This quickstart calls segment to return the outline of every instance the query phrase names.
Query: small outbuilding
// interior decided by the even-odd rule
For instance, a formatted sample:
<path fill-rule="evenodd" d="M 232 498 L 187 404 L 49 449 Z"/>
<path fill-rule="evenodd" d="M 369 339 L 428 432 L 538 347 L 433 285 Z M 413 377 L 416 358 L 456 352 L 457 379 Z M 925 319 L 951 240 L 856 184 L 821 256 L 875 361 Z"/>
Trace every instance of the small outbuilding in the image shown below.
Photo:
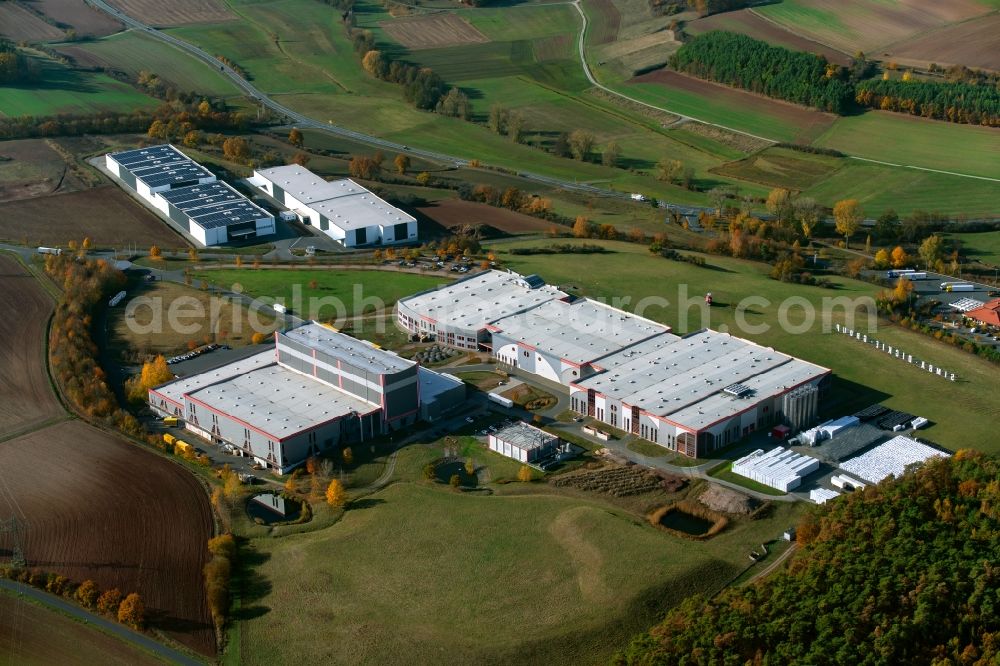
<path fill-rule="evenodd" d="M 518 422 L 490 434 L 488 438 L 489 449 L 524 463 L 531 463 L 556 453 L 561 440 L 556 436 L 523 422 Z"/>

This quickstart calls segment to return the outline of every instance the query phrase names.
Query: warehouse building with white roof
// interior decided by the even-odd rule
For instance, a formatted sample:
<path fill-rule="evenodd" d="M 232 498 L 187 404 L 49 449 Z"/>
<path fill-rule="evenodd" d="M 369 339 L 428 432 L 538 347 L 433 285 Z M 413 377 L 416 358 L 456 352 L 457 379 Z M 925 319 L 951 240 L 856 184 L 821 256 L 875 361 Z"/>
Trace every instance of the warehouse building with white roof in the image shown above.
<path fill-rule="evenodd" d="M 183 417 L 186 428 L 211 441 L 230 444 L 264 465 L 283 473 L 299 465 L 309 456 L 355 442 L 362 442 L 414 423 L 421 416 L 432 420 L 465 401 L 464 385 L 456 380 L 426 376 L 436 373 L 387 351 L 314 323 L 275 335 L 275 348 L 193 376 L 179 379 L 149 390 L 149 405 L 160 414 Z"/>
<path fill-rule="evenodd" d="M 784 422 L 785 395 L 810 387 L 824 388 L 830 370 L 721 332 L 703 330 L 678 338 L 668 327 L 591 299 L 573 298 L 536 276 L 491 270 L 397 301 L 397 325 L 413 334 L 433 336 L 437 342 L 469 350 L 488 351 L 503 366 L 522 370 L 569 387 L 571 409 L 690 457 L 702 457 L 757 430 Z M 816 418 L 817 400 L 798 406 L 797 420 L 808 422 Z"/>
<path fill-rule="evenodd" d="M 821 386 L 829 375 L 829 370 L 727 334 L 705 329 L 683 337 L 657 336 L 595 361 L 593 365 L 603 371 L 570 385 L 571 409 L 691 457 L 702 457 L 753 432 L 782 422 L 782 397 L 793 389 L 809 385 Z"/>
<path fill-rule="evenodd" d="M 261 190 L 297 215 L 304 223 L 315 227 L 346 247 L 413 242 L 418 240 L 417 222 L 414 217 L 393 206 L 351 179 L 328 181 L 302 166 L 289 165 L 256 170 L 248 182 Z"/>
<path fill-rule="evenodd" d="M 420 292 L 397 302 L 396 322 L 401 328 L 413 334 L 431 336 L 440 343 L 468 350 L 490 349 L 492 345 L 492 334 L 489 325 L 501 318 L 523 312 L 552 300 L 567 299 L 568 295 L 533 275 L 523 276 L 508 271 L 490 270 L 466 277 L 439 288 Z"/>
<path fill-rule="evenodd" d="M 273 216 L 224 183 L 218 181 L 215 175 L 170 144 L 164 144 L 146 148 L 110 153 L 105 156 L 105 166 L 120 182 L 148 202 L 158 211 L 186 232 L 201 246 L 216 246 L 275 234 L 275 222 Z"/>

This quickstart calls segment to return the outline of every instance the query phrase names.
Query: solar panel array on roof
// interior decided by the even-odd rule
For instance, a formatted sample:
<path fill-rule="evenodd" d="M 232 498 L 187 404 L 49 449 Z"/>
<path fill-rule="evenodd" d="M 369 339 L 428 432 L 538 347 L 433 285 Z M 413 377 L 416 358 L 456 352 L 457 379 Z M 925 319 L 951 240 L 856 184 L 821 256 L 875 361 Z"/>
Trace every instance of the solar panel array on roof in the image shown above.
<path fill-rule="evenodd" d="M 265 211 L 251 202 L 228 185 L 220 182 L 196 185 L 163 192 L 159 195 L 204 229 L 208 229 L 234 225 L 253 221 L 270 216 Z"/>
<path fill-rule="evenodd" d="M 171 145 L 164 144 L 146 148 L 130 150 L 111 154 L 111 158 L 152 189 L 168 185 L 196 182 L 205 178 L 214 178 L 213 174 L 202 166 L 188 157 Z"/>

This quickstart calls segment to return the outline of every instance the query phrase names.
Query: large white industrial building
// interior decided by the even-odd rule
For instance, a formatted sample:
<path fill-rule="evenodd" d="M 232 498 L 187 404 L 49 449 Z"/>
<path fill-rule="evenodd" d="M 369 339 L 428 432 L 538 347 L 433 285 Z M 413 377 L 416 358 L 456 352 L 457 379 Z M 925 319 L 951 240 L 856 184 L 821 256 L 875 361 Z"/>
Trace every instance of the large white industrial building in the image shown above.
<path fill-rule="evenodd" d="M 149 404 L 159 414 L 184 418 L 185 427 L 206 439 L 230 444 L 262 464 L 283 473 L 302 463 L 307 457 L 353 442 L 364 441 L 409 425 L 421 418 L 431 420 L 465 401 L 465 387 L 461 381 L 432 371 L 370 344 L 313 323 L 275 335 L 275 348 L 199 374 L 173 381 L 149 391 Z"/>
<path fill-rule="evenodd" d="M 396 323 L 411 333 L 434 336 L 439 343 L 488 351 L 501 363 L 568 386 L 573 410 L 691 457 L 703 457 L 753 432 L 786 421 L 785 413 L 794 414 L 797 424 L 816 419 L 818 389 L 824 387 L 830 370 L 724 333 L 704 329 L 679 338 L 667 327 L 590 299 L 574 299 L 539 278 L 493 270 L 398 301 Z"/>
<path fill-rule="evenodd" d="M 351 179 L 327 181 L 304 167 L 296 165 L 290 165 L 256 170 L 248 182 L 261 190 L 297 215 L 304 223 L 317 228 L 346 247 L 393 244 L 416 241 L 418 237 L 417 222 L 415 218 L 388 203 Z"/>
<path fill-rule="evenodd" d="M 146 148 L 110 153 L 105 156 L 106 167 L 119 181 L 148 202 L 166 217 L 178 225 L 203 246 L 214 246 L 275 234 L 275 222 L 273 216 L 250 201 L 227 184 L 217 181 L 215 175 L 171 145 L 164 144 Z"/>

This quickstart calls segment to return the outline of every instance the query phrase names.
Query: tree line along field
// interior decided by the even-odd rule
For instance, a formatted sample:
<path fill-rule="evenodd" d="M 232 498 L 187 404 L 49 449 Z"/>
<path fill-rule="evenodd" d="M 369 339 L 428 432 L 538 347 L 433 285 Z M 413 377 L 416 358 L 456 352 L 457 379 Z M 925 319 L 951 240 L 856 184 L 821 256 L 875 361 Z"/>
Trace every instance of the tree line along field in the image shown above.
<path fill-rule="evenodd" d="M 363 499 L 331 527 L 290 537 L 251 539 L 248 550 L 254 582 L 244 603 L 248 618 L 240 621 L 234 658 L 249 665 L 283 662 L 384 663 L 405 659 L 418 663 L 604 663 L 644 623 L 689 594 L 717 590 L 747 566 L 746 549 L 775 536 L 801 508 L 784 502 L 767 518 L 737 523 L 707 543 L 687 541 L 655 530 L 638 510 L 623 508 L 595 494 L 537 484 L 490 485 L 495 494 L 460 493 L 420 480 L 424 465 L 443 453 L 441 441 L 402 448 L 396 462 L 393 484 Z M 315 640 L 315 629 L 299 620 L 303 603 L 322 621 L 324 640 Z M 477 465 L 493 467 L 496 456 L 478 445 L 470 449 Z M 253 594 L 258 586 L 268 590 L 265 595 Z"/>
<path fill-rule="evenodd" d="M 548 282 L 594 298 L 630 298 L 623 306 L 631 310 L 644 297 L 667 298 L 670 306 L 651 306 L 643 315 L 672 326 L 679 335 L 706 326 L 726 326 L 731 333 L 834 370 L 835 390 L 826 407 L 838 410 L 829 417 L 845 415 L 877 402 L 929 418 L 932 425 L 922 433 L 930 440 L 954 450 L 975 442 L 977 447 L 994 454 L 1000 450 L 991 430 L 1000 413 L 1000 400 L 995 391 L 995 367 L 974 356 L 923 335 L 879 322 L 874 336 L 936 366 L 949 368 L 960 378 L 955 384 L 836 333 L 822 333 L 822 298 L 873 298 L 880 289 L 872 284 L 835 276 L 836 289 L 791 284 L 770 279 L 769 267 L 754 262 L 706 254 L 706 268 L 652 256 L 644 246 L 615 242 L 599 241 L 612 252 L 587 258 L 587 271 L 580 271 L 580 255 L 564 254 L 526 256 L 509 254 L 510 248 L 546 245 L 552 241 L 526 240 L 503 245 L 498 253 L 504 264 L 523 274 L 538 273 Z M 778 310 L 784 300 L 793 296 L 805 298 L 816 307 L 816 322 L 803 334 L 785 331 L 778 324 Z M 764 333 L 742 333 L 733 308 L 746 296 L 761 296 L 770 301 L 768 305 L 753 304 L 746 312 L 746 323 L 771 327 Z M 701 299 L 706 292 L 712 292 L 715 302 L 708 320 L 702 320 Z M 791 308 L 787 320 L 796 325 L 804 323 L 801 307 Z M 863 310 L 856 315 L 854 328 L 867 331 L 867 315 Z M 832 310 L 829 324 L 845 323 L 843 308 Z M 687 310 L 678 306 L 684 296 L 695 303 Z M 931 398 L 946 395 L 948 400 Z"/>
<path fill-rule="evenodd" d="M 215 635 L 208 612 L 201 574 L 213 525 L 207 497 L 199 482 L 178 465 L 80 420 L 66 420 L 49 382 L 45 359 L 46 329 L 53 304 L 38 282 L 8 255 L 0 257 L 0 299 L 17 299 L 1 304 L 19 316 L 0 319 L 0 333 L 15 341 L 0 357 L 0 378 L 3 382 L 5 410 L 0 414 L 0 434 L 10 438 L 0 444 L 0 467 L 3 471 L 2 510 L 29 523 L 23 550 L 29 567 L 65 576 L 79 583 L 91 578 L 102 588 L 139 592 L 145 603 L 151 628 L 206 656 L 215 653 Z M 39 648 L 25 643 L 28 654 Z"/>

